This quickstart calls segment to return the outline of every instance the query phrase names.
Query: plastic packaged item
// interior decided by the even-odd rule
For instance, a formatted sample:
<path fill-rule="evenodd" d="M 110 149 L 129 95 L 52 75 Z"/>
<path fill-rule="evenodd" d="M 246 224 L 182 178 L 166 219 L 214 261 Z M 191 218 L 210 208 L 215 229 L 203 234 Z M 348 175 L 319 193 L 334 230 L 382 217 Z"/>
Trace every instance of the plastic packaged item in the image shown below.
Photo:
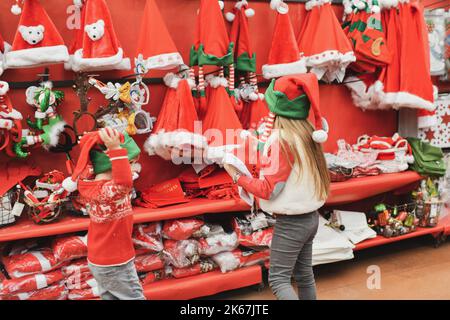
<path fill-rule="evenodd" d="M 237 234 L 233 232 L 229 234 L 225 233 L 217 234 L 207 238 L 201 238 L 199 241 L 199 255 L 211 256 L 221 252 L 227 251 L 231 251 L 237 248 L 239 244 Z"/>
<path fill-rule="evenodd" d="M 88 265 L 87 259 L 84 258 L 73 261 L 70 264 L 66 266 L 62 266 L 61 270 L 62 270 L 63 275 L 66 277 L 70 275 L 77 274 L 81 274 L 86 272 L 90 272 Z"/>
<path fill-rule="evenodd" d="M 78 289 L 70 290 L 68 293 L 68 297 L 67 295 L 68 300 L 84 300 L 95 299 L 100 297 L 99 293 L 98 286 L 94 286 L 96 287 L 91 287 L 82 289 Z"/>
<path fill-rule="evenodd" d="M 171 275 L 175 278 L 183 278 L 200 274 L 205 273 L 212 271 L 217 268 L 217 266 L 212 260 L 208 259 L 205 259 L 201 260 L 197 263 L 196 264 L 186 268 L 172 268 Z"/>
<path fill-rule="evenodd" d="M 259 264 L 264 262 L 269 259 L 270 255 L 270 250 L 256 251 L 252 250 L 248 251 L 244 251 L 237 249 L 230 252 L 223 252 L 216 255 L 212 257 L 213 261 L 219 266 L 222 273 L 234 270 L 238 268 Z"/>
<path fill-rule="evenodd" d="M 164 262 L 159 255 L 155 254 L 147 254 L 149 255 L 145 255 L 137 256 L 135 259 L 135 264 L 137 272 L 148 272 L 164 268 Z"/>
<path fill-rule="evenodd" d="M 161 223 L 152 223 L 148 225 L 139 225 L 134 228 L 133 235 L 133 242 L 137 249 L 145 249 L 151 252 L 159 252 L 163 250 L 163 245 L 161 237 Z"/>
<path fill-rule="evenodd" d="M 162 270 L 158 270 L 152 271 L 147 273 L 141 277 L 141 285 L 144 286 L 149 284 L 163 279 L 166 277 L 166 273 L 164 269 L 160 269 Z"/>
<path fill-rule="evenodd" d="M 57 238 L 52 242 L 52 249 L 54 254 L 58 261 L 68 261 L 88 256 L 87 255 L 87 235 L 83 236 L 72 236 Z"/>
<path fill-rule="evenodd" d="M 187 218 L 185 219 L 179 219 L 167 221 L 164 224 L 162 232 L 164 237 L 167 239 L 178 240 L 187 240 L 204 225 L 204 221 L 199 219 L 193 218 Z"/>
<path fill-rule="evenodd" d="M 61 264 L 50 249 L 42 249 L 14 255 L 9 256 L 5 256 L 1 259 L 8 273 L 11 278 L 19 278 L 27 275 L 39 273 L 43 273 L 59 268 Z"/>
<path fill-rule="evenodd" d="M 275 223 L 275 219 L 267 213 L 258 212 L 260 213 L 246 215 L 243 217 L 234 217 L 232 222 L 233 228 L 236 233 L 238 237 L 239 244 L 243 246 L 251 248 L 262 247 L 270 247 L 273 235 L 273 227 Z"/>
<path fill-rule="evenodd" d="M 11 295 L 0 296 L 0 300 L 67 300 L 68 295 L 68 291 L 63 283 L 59 283 L 42 289 L 30 292 L 22 293 Z"/>
<path fill-rule="evenodd" d="M 57 270 L 44 274 L 37 274 L 25 276 L 20 278 L 12 279 L 6 279 L 0 282 L 0 295 L 8 295 L 39 290 L 62 280 L 64 277 L 61 270 Z"/>
<path fill-rule="evenodd" d="M 177 268 L 184 268 L 192 265 L 196 263 L 199 259 L 199 243 L 195 240 L 192 239 L 188 240 L 180 240 L 182 241 L 166 240 L 164 243 L 164 248 L 163 252 L 165 261 L 169 264 Z"/>

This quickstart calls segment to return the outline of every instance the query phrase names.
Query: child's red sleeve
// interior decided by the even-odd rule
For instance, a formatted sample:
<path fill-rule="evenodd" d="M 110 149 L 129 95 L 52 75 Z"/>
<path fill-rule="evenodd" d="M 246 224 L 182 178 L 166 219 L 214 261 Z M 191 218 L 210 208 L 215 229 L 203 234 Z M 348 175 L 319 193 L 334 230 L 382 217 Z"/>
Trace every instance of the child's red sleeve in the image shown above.
<path fill-rule="evenodd" d="M 270 200 L 274 198 L 282 191 L 291 172 L 292 168 L 289 161 L 280 149 L 276 154 L 272 154 L 269 149 L 269 155 L 267 160 L 262 166 L 261 170 L 263 174 L 259 179 L 245 176 L 239 177 L 237 183 L 248 192 L 259 198 L 266 200 Z M 293 155 L 289 155 L 291 158 L 291 162 L 293 159 Z"/>
<path fill-rule="evenodd" d="M 112 179 L 115 184 L 120 185 L 131 188 L 133 185 L 132 175 L 131 168 L 128 158 L 128 150 L 121 148 L 123 149 L 119 149 L 108 151 L 107 153 L 111 161 L 112 165 Z"/>

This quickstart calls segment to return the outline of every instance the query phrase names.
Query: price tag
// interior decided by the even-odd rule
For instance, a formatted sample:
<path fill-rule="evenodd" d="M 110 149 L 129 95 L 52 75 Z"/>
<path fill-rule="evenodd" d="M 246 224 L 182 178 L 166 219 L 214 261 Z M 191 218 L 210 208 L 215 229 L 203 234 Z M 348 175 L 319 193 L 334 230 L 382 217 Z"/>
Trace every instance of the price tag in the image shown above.
<path fill-rule="evenodd" d="M 438 204 L 431 204 L 430 213 L 430 218 L 433 218 L 437 216 L 437 214 Z"/>
<path fill-rule="evenodd" d="M 24 204 L 20 203 L 21 202 L 16 202 L 13 207 L 12 210 L 11 214 L 17 217 L 21 216 L 22 213 L 24 208 Z"/>

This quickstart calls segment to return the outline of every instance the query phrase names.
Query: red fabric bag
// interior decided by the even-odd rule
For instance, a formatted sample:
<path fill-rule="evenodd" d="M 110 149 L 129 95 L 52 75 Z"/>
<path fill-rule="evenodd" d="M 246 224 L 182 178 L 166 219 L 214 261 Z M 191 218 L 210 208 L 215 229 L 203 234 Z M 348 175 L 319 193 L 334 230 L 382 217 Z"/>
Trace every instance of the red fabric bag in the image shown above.
<path fill-rule="evenodd" d="M 165 248 L 163 252 L 165 261 L 169 264 L 177 268 L 184 268 L 192 265 L 196 263 L 199 259 L 199 245 L 198 241 L 190 239 L 191 240 L 182 240 L 180 241 L 168 240 L 163 243 Z"/>
<path fill-rule="evenodd" d="M 55 256 L 59 261 L 66 261 L 73 260 L 78 258 L 87 257 L 87 235 L 85 236 L 70 236 L 61 238 L 57 238 L 53 241 L 52 245 L 52 249 Z"/>
<path fill-rule="evenodd" d="M 146 252 L 159 252 L 163 250 L 163 245 L 161 237 L 161 223 L 153 223 L 147 226 L 145 225 L 141 225 L 135 226 L 133 233 L 133 242 L 137 250 L 138 249 L 145 249 Z"/>
<path fill-rule="evenodd" d="M 141 192 L 140 201 L 136 201 L 139 206 L 150 208 L 157 208 L 165 206 L 172 205 L 189 202 L 189 199 L 185 197 L 183 190 L 180 183 L 179 179 L 175 178 L 155 185 Z"/>
<path fill-rule="evenodd" d="M 163 226 L 163 236 L 168 239 L 177 240 L 185 240 L 189 238 L 204 225 L 204 221 L 199 219 L 191 218 L 187 218 L 185 219 L 179 219 L 166 221 Z"/>
<path fill-rule="evenodd" d="M 64 277 L 61 270 L 57 270 L 44 274 L 38 274 L 30 275 L 19 278 L 14 279 L 4 280 L 0 283 L 0 295 L 8 295 L 39 290 L 49 286 L 54 283 L 61 281 Z"/>
<path fill-rule="evenodd" d="M 148 254 L 150 255 L 145 255 L 137 256 L 135 259 L 135 264 L 137 272 L 148 272 L 164 268 L 164 261 L 156 254 Z"/>

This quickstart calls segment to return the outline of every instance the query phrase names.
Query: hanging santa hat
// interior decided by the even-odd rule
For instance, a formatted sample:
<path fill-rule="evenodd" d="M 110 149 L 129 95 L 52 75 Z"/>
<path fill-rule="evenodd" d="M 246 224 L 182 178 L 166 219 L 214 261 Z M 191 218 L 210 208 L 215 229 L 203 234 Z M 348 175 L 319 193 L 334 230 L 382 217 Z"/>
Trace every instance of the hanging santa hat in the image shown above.
<path fill-rule="evenodd" d="M 198 66 L 208 65 L 225 66 L 233 64 L 233 44 L 230 42 L 221 10 L 221 6 L 218 1 L 212 0 L 201 0 L 200 10 L 198 16 L 198 47 L 193 49 L 196 53 Z"/>
<path fill-rule="evenodd" d="M 182 149 L 186 146 L 191 146 L 195 148 L 202 149 L 207 146 L 205 138 L 200 133 L 195 133 L 195 123 L 198 119 L 191 91 L 193 84 L 190 80 L 182 79 L 171 72 L 164 77 L 165 84 L 169 87 L 163 105 L 152 133 L 144 145 L 145 150 L 151 155 L 157 154 L 167 160 L 171 160 L 170 148 Z"/>
<path fill-rule="evenodd" d="M 343 30 L 331 6 L 331 0 L 311 0 L 306 3 L 305 7 L 308 13 L 300 33 L 298 46 L 305 56 L 307 66 L 311 68 L 311 72 L 315 72 L 319 79 L 329 82 L 336 80 L 340 82 L 344 79 L 345 70 L 348 65 L 356 60 L 349 40 Z"/>
<path fill-rule="evenodd" d="M 71 69 L 78 72 L 109 70 L 128 70 L 132 67 L 129 58 L 124 57 L 124 52 L 116 35 L 110 13 L 105 0 L 86 0 L 82 9 L 82 22 L 81 29 L 78 30 L 73 47 L 74 52 L 70 62 Z M 80 1 L 74 0 L 78 3 Z"/>
<path fill-rule="evenodd" d="M 104 153 L 105 148 L 99 134 L 99 130 L 94 132 L 89 132 L 82 137 L 79 143 L 80 149 L 81 149 L 76 166 L 72 172 L 72 176 L 65 179 L 62 184 L 64 189 L 70 192 L 77 190 L 79 177 L 82 175 L 90 163 L 92 164 L 95 174 L 99 174 L 111 170 L 112 166 L 111 160 L 105 152 Z M 140 149 L 136 143 L 128 134 L 121 134 L 121 147 L 127 150 L 128 158 L 130 161 L 137 158 L 140 153 Z"/>
<path fill-rule="evenodd" d="M 50 18 L 38 0 L 24 0 L 23 10 L 17 4 L 13 6 L 12 12 L 16 14 L 21 14 L 18 28 L 14 38 L 11 50 L 6 53 L 6 64 L 7 68 L 19 68 L 32 67 L 49 64 L 55 64 L 68 61 L 69 57 L 68 51 L 60 34 Z"/>
<path fill-rule="evenodd" d="M 255 13 L 253 9 L 248 8 L 248 2 L 245 0 L 240 0 L 235 5 L 233 12 L 229 12 L 225 15 L 227 20 L 232 22 L 232 27 L 230 35 L 230 39 L 234 46 L 234 57 L 236 68 L 236 70 L 244 72 L 256 72 L 256 53 L 252 50 L 248 22 L 248 17 L 252 17 Z"/>
<path fill-rule="evenodd" d="M 208 140 L 209 145 L 213 147 L 224 146 L 228 144 L 233 146 L 237 141 L 227 141 L 231 136 L 235 137 L 235 132 L 229 130 L 242 130 L 242 126 L 236 113 L 226 89 L 228 83 L 226 79 L 222 77 L 210 77 L 208 82 L 211 88 L 208 100 L 207 112 L 203 120 L 203 131 Z"/>
<path fill-rule="evenodd" d="M 145 61 L 146 66 L 148 70 L 155 69 L 171 69 L 184 64 L 182 58 L 175 45 L 158 8 L 154 0 L 147 0 L 139 37 L 136 56 L 142 55 Z"/>
<path fill-rule="evenodd" d="M 310 108 L 313 111 L 315 130 L 312 136 L 313 140 L 318 143 L 322 143 L 326 141 L 328 137 L 328 125 L 325 119 L 321 116 L 319 103 L 320 101 L 318 80 L 315 74 L 310 73 L 282 77 L 272 81 L 265 94 L 266 100 L 270 110 L 274 115 L 291 119 L 302 120 L 308 119 Z"/>
<path fill-rule="evenodd" d="M 306 73 L 305 61 L 302 57 L 296 41 L 292 24 L 288 13 L 289 9 L 288 5 L 280 0 L 272 0 L 270 4 L 272 9 L 277 11 L 275 26 L 273 33 L 271 46 L 268 59 L 267 64 L 263 65 L 262 70 L 264 78 L 269 79 L 292 74 Z"/>

